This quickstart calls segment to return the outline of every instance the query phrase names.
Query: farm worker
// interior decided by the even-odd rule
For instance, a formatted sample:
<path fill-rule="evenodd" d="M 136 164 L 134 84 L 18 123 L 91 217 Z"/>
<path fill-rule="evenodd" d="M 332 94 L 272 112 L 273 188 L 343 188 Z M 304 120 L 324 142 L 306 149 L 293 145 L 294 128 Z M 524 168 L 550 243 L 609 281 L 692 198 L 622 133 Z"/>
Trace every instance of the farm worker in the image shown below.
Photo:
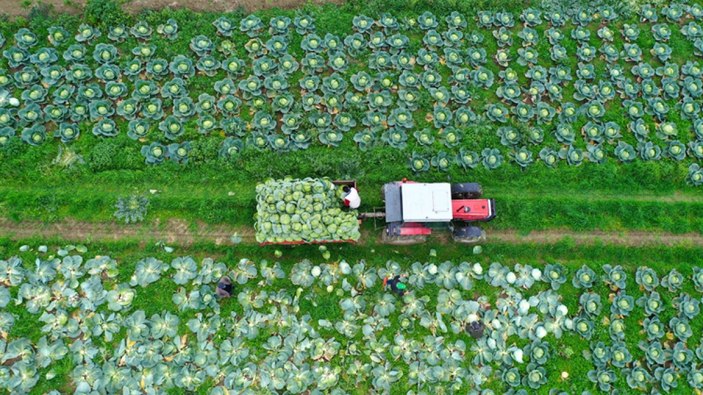
<path fill-rule="evenodd" d="M 384 289 L 388 286 L 390 286 L 391 290 L 399 296 L 403 296 L 407 292 L 407 288 L 406 284 L 401 281 L 401 276 L 397 275 L 394 278 L 385 277 L 383 281 Z"/>
<path fill-rule="evenodd" d="M 483 323 L 477 320 L 471 322 L 465 327 L 466 332 L 474 338 L 477 339 L 483 336 L 484 331 L 485 327 Z"/>
<path fill-rule="evenodd" d="M 344 195 L 343 197 L 344 201 L 344 205 L 352 209 L 357 209 L 360 205 L 361 201 L 360 197 L 356 188 L 348 186 L 343 186 Z"/>
<path fill-rule="evenodd" d="M 225 276 L 220 278 L 217 285 L 216 294 L 217 298 L 226 298 L 231 297 L 233 289 L 232 283 L 229 277 Z"/>

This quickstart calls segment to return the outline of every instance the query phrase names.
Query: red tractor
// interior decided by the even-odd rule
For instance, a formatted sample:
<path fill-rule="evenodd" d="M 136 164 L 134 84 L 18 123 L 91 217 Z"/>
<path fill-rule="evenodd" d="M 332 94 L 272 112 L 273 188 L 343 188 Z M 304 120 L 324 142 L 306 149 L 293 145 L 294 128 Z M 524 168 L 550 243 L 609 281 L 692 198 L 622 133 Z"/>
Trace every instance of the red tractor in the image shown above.
<path fill-rule="evenodd" d="M 385 219 L 386 225 L 382 238 L 384 242 L 394 244 L 412 244 L 426 241 L 426 237 L 432 233 L 432 227 L 427 225 L 438 223 L 448 223 L 454 241 L 465 243 L 477 243 L 485 240 L 485 232 L 480 228 L 471 224 L 478 222 L 487 222 L 496 217 L 494 199 L 481 199 L 482 189 L 478 183 L 420 183 L 404 180 L 385 184 L 382 191 L 385 203 Z"/>

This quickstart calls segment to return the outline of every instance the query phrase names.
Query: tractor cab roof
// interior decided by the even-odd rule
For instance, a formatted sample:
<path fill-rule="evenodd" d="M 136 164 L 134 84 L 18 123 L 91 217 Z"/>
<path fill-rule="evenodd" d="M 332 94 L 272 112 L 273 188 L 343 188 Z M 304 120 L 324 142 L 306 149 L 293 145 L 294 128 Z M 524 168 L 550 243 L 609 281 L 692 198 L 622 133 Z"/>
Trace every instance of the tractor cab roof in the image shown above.
<path fill-rule="evenodd" d="M 396 182 L 385 184 L 383 189 L 386 206 L 386 222 L 448 222 L 452 220 L 451 187 L 449 183 L 406 183 Z"/>

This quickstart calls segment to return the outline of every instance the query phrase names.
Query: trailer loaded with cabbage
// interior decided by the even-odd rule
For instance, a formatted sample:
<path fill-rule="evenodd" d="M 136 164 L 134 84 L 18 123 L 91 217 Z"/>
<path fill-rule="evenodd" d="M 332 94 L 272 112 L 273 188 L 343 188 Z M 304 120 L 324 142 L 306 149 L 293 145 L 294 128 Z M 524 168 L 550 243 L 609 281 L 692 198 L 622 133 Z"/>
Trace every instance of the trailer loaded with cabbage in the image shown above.
<path fill-rule="evenodd" d="M 311 178 L 299 179 L 286 178 L 279 180 L 271 179 L 257 185 L 256 190 L 257 207 L 256 222 L 256 241 L 262 244 L 292 244 L 346 242 L 356 242 L 360 236 L 358 214 L 356 210 L 343 210 L 340 190 L 342 182 L 334 182 L 324 178 L 320 179 Z"/>
<path fill-rule="evenodd" d="M 359 223 L 364 218 L 385 219 L 381 241 L 390 244 L 411 244 L 425 241 L 437 224 L 449 224 L 454 242 L 477 243 L 485 240 L 485 232 L 474 223 L 491 221 L 496 216 L 494 199 L 481 199 L 482 189 L 478 183 L 420 183 L 404 180 L 385 184 L 382 189 L 382 195 L 385 203 L 383 208 L 376 208 L 371 212 L 359 213 L 355 210 L 348 210 L 342 207 L 342 187 L 346 185 L 356 187 L 356 181 L 335 181 L 311 178 L 299 179 L 286 178 L 281 180 L 271 179 L 257 185 L 256 240 L 261 244 L 290 244 L 355 242 L 360 238 Z"/>

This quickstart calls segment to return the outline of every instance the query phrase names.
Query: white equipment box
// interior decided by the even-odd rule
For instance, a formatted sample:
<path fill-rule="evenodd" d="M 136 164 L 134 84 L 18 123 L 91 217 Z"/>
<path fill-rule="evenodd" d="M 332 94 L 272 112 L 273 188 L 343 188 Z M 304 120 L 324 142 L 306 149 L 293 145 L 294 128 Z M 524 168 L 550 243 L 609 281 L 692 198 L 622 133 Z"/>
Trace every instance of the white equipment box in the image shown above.
<path fill-rule="evenodd" d="M 403 222 L 449 222 L 453 218 L 451 198 L 451 187 L 449 183 L 405 183 L 401 185 L 402 204 Z"/>

